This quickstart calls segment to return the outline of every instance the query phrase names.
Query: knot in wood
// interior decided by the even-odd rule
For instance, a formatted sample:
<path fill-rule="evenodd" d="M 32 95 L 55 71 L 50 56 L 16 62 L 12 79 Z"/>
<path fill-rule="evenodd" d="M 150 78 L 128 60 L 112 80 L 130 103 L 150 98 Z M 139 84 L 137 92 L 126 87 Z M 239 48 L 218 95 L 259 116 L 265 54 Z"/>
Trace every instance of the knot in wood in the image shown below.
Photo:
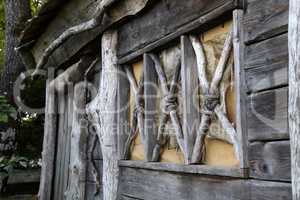
<path fill-rule="evenodd" d="M 203 114 L 212 115 L 214 112 L 214 110 L 216 107 L 220 102 L 220 97 L 217 95 L 216 95 L 207 94 L 203 95 L 203 107 L 202 112 Z"/>
<path fill-rule="evenodd" d="M 168 95 L 163 98 L 164 104 L 164 110 L 162 110 L 166 113 L 170 113 L 172 111 L 176 111 L 177 107 L 177 97 L 174 95 Z"/>

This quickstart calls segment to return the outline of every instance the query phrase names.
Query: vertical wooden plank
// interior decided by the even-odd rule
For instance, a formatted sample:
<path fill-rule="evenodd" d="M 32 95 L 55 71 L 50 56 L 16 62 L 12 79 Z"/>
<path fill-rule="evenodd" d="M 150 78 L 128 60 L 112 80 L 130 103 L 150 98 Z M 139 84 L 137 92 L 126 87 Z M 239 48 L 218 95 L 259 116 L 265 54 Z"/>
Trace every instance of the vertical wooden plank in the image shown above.
<path fill-rule="evenodd" d="M 186 164 L 191 162 L 194 146 L 195 138 L 196 140 L 197 130 L 199 126 L 200 120 L 199 104 L 197 98 L 199 90 L 198 78 L 197 65 L 195 53 L 192 44 L 187 36 L 181 36 L 181 60 L 182 64 L 181 71 L 182 98 L 183 112 L 183 118 L 182 127 L 185 140 L 184 149 L 185 147 L 185 154 Z"/>
<path fill-rule="evenodd" d="M 289 37 L 288 41 L 289 47 L 289 127 L 291 146 L 292 173 L 293 200 L 300 200 L 300 38 L 300 28 L 299 24 L 300 18 L 300 5 L 299 0 L 290 0 L 289 21 Z"/>
<path fill-rule="evenodd" d="M 63 141 L 64 127 L 64 105 L 65 103 L 64 94 L 60 93 L 58 95 L 58 108 L 59 118 L 58 123 L 57 138 L 56 155 L 56 159 L 55 166 L 56 164 L 55 172 L 54 191 L 53 190 L 54 195 L 54 199 L 59 200 L 63 199 L 62 198 L 61 194 L 62 192 L 62 175 L 63 155 L 63 149 L 64 145 Z"/>
<path fill-rule="evenodd" d="M 124 156 L 125 150 L 125 144 L 127 139 L 129 135 L 129 124 L 128 120 L 129 114 L 129 108 L 130 88 L 130 84 L 124 71 L 124 70 L 119 67 L 118 70 L 118 95 L 117 100 L 118 98 L 117 118 L 117 122 L 118 128 L 117 132 L 118 138 L 118 146 L 119 158 L 121 159 L 125 159 L 125 154 Z"/>
<path fill-rule="evenodd" d="M 156 138 L 157 129 L 155 121 L 157 112 L 156 107 L 157 109 L 157 100 L 156 102 L 158 89 L 157 85 L 158 81 L 158 77 L 155 68 L 154 63 L 150 56 L 146 54 L 144 54 L 144 90 L 145 112 L 144 133 L 141 133 L 143 137 L 143 142 L 145 153 L 145 160 L 148 161 L 152 161 L 152 155 L 155 144 Z"/>
<path fill-rule="evenodd" d="M 46 102 L 45 125 L 45 129 L 43 142 L 42 163 L 41 178 L 38 199 L 49 200 L 51 199 L 51 195 L 53 188 L 52 189 L 54 178 L 53 180 L 55 165 L 54 167 L 56 141 L 57 139 L 57 117 L 58 119 L 57 110 L 57 96 L 55 92 L 54 87 L 48 79 L 46 90 Z"/>
<path fill-rule="evenodd" d="M 247 127 L 246 123 L 247 121 L 246 116 L 247 118 L 246 111 L 247 99 L 245 77 L 245 72 L 243 67 L 244 61 L 244 27 L 243 23 L 244 11 L 239 9 L 233 11 L 233 35 L 234 57 L 235 86 L 236 92 L 236 132 L 238 135 L 241 150 L 239 153 L 240 168 L 244 169 L 248 168 L 248 160 L 247 145 L 248 147 Z"/>

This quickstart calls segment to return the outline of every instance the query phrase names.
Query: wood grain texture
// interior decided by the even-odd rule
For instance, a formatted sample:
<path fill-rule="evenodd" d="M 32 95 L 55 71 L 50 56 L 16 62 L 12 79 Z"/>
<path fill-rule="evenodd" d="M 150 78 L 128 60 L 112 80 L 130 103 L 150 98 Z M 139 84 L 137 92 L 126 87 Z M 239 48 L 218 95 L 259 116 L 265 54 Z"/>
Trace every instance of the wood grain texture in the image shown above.
<path fill-rule="evenodd" d="M 139 17 L 134 19 L 120 27 L 120 36 L 119 40 L 122 41 L 119 46 L 118 57 L 120 58 L 130 54 L 134 54 L 133 57 L 140 55 L 146 51 L 136 51 L 146 47 L 148 51 L 156 47 L 160 46 L 164 43 L 169 42 L 183 34 L 197 28 L 201 25 L 208 22 L 237 7 L 236 1 L 232 0 L 204 0 L 176 1 L 166 0 L 168 1 L 159 1 L 150 9 L 145 12 Z M 127 62 L 131 60 L 132 56 L 126 59 Z M 160 44 L 155 44 L 157 42 Z"/>
<path fill-rule="evenodd" d="M 289 109 L 289 129 L 291 144 L 291 156 L 292 180 L 293 196 L 293 200 L 297 200 L 300 199 L 300 154 L 299 156 L 300 148 L 300 87 L 300 28 L 299 24 L 300 18 L 300 6 L 299 1 L 295 0 L 290 0 L 289 31 L 288 43 L 289 45 L 289 103 L 288 101 Z"/>
<path fill-rule="evenodd" d="M 287 183 L 281 183 L 250 180 L 245 180 L 230 178 L 226 178 L 210 176 L 198 176 L 181 173 L 174 173 L 132 168 L 125 167 L 121 167 L 120 172 L 120 181 L 118 199 L 122 199 L 122 196 L 138 199 L 147 200 L 159 200 L 163 199 L 170 200 L 180 200 L 184 199 L 193 200 L 205 200 L 209 199 L 218 200 L 267 200 L 271 199 L 282 200 L 291 200 L 291 185 Z"/>
<path fill-rule="evenodd" d="M 265 140 L 274 140 L 289 139 L 288 128 L 288 102 L 288 90 L 287 87 L 263 92 L 257 94 L 253 94 L 248 97 L 247 120 L 248 137 L 250 141 Z"/>
<path fill-rule="evenodd" d="M 287 85 L 288 81 L 288 74 L 287 76 L 288 68 L 288 51 L 287 34 L 283 34 L 272 38 L 246 47 L 245 57 L 246 83 L 247 81 L 248 92 L 255 92 L 270 89 L 276 87 Z"/>
<path fill-rule="evenodd" d="M 154 62 L 148 54 L 144 54 L 144 91 L 145 110 L 144 133 L 143 141 L 142 141 L 144 146 L 145 158 L 146 161 L 152 161 L 152 155 L 156 142 L 157 129 L 156 118 L 157 111 L 158 89 L 157 85 L 158 83 L 158 78 L 157 74 L 155 70 Z"/>
<path fill-rule="evenodd" d="M 278 181 L 291 181 L 291 170 L 290 147 L 290 143 L 287 139 L 287 141 L 263 142 L 255 142 L 250 144 L 249 149 L 250 174 L 250 177 L 257 179 L 271 180 Z"/>
<path fill-rule="evenodd" d="M 246 108 L 247 100 L 246 88 L 245 75 L 246 77 L 243 67 L 245 56 L 244 32 L 245 27 L 243 23 L 244 17 L 244 10 L 240 9 L 236 9 L 238 10 L 233 11 L 233 43 L 234 65 L 234 81 L 236 93 L 235 95 L 236 103 L 235 107 L 236 113 L 235 111 L 236 123 L 236 132 L 238 136 L 239 141 L 238 141 L 241 149 L 239 159 L 240 163 L 240 167 L 244 169 L 248 168 L 248 143 L 247 120 Z"/>
<path fill-rule="evenodd" d="M 252 43 L 266 39 L 279 34 L 287 31 L 288 17 L 288 10 L 289 4 L 288 0 L 263 0 L 265 1 L 257 0 L 247 0 L 247 8 L 245 14 L 244 22 L 245 28 L 245 41 L 247 44 Z"/>
<path fill-rule="evenodd" d="M 197 63 L 196 59 L 195 52 L 188 36 L 181 36 L 181 51 L 182 55 L 181 62 L 182 67 L 181 68 L 181 74 L 182 96 L 182 107 L 183 111 L 182 127 L 184 138 L 185 157 L 186 163 L 191 164 L 194 147 L 195 142 L 197 135 L 197 129 L 200 123 L 200 119 L 199 106 L 201 106 L 197 102 L 197 96 L 198 94 L 194 92 L 198 90 L 198 80 Z M 207 79 L 206 81 L 208 86 Z"/>

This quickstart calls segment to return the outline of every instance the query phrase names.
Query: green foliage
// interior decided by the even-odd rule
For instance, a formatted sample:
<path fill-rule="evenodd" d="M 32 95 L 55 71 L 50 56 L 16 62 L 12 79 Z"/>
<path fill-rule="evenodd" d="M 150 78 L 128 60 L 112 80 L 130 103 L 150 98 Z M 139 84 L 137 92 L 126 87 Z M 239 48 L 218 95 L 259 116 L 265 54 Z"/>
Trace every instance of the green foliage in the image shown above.
<path fill-rule="evenodd" d="M 3 123 L 7 123 L 9 119 L 9 117 L 17 116 L 16 115 L 16 111 L 14 107 L 9 104 L 6 98 L 7 97 L 1 96 L 0 97 L 0 124 L 1 122 Z"/>
<path fill-rule="evenodd" d="M 41 161 L 39 160 L 31 160 L 27 158 L 23 157 L 16 156 L 8 157 L 3 156 L 1 157 L 0 158 L 0 172 L 13 173 L 11 172 L 15 169 L 32 169 L 39 168 L 41 165 Z"/>
<path fill-rule="evenodd" d="M 30 0 L 31 7 L 32 13 L 33 16 L 37 14 L 39 10 L 39 9 L 41 6 L 43 2 L 41 1 L 43 0 Z"/>

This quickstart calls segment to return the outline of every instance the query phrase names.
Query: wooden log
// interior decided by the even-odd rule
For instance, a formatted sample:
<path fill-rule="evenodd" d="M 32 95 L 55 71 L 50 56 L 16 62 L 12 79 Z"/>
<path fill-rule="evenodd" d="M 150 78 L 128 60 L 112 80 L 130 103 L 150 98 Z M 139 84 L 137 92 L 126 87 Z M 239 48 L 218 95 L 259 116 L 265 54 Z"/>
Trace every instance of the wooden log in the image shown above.
<path fill-rule="evenodd" d="M 293 196 L 293 200 L 299 200 L 300 198 L 300 152 L 300 109 L 299 104 L 300 96 L 300 43 L 299 39 L 300 35 L 300 29 L 299 25 L 300 17 L 300 6 L 299 1 L 295 0 L 290 0 L 289 19 L 289 37 L 288 41 L 289 49 L 289 103 L 288 101 L 289 109 L 289 129 L 291 144 L 291 155 L 292 165 L 291 163 L 292 171 L 292 178 Z"/>
<path fill-rule="evenodd" d="M 86 82 L 76 83 L 74 90 L 73 111 L 73 117 L 71 137 L 71 146 L 72 148 L 70 156 L 70 174 L 67 191 L 65 193 L 65 199 L 71 200 L 75 198 L 80 199 L 84 199 L 85 195 L 85 190 L 86 172 L 87 168 L 86 166 L 87 154 L 86 156 L 87 150 L 87 144 L 88 132 L 87 127 L 84 126 L 86 122 L 85 113 L 85 106 L 87 102 L 86 89 Z"/>
<path fill-rule="evenodd" d="M 250 141 L 267 140 L 276 140 L 289 139 L 288 128 L 288 102 L 288 89 L 285 87 L 274 90 L 262 92 L 257 94 L 253 94 L 247 98 L 248 105 L 247 112 L 247 121 L 248 137 Z"/>
<path fill-rule="evenodd" d="M 257 179 L 269 180 L 280 181 L 291 181 L 291 170 L 290 147 L 290 143 L 287 139 L 286 141 L 262 142 L 256 142 L 250 143 L 249 148 L 249 153 L 250 173 L 250 177 Z"/>
<path fill-rule="evenodd" d="M 116 111 L 118 107 L 117 105 L 118 75 L 118 71 L 116 51 L 118 36 L 117 31 L 109 30 L 102 35 L 102 72 L 101 81 L 97 97 L 87 106 L 87 112 L 95 124 L 97 133 L 100 140 L 103 156 L 103 171 L 105 172 L 103 175 L 103 196 L 104 200 L 114 200 L 117 198 L 118 180 L 119 171 L 118 162 L 119 157 L 117 147 L 117 132 Z"/>
<path fill-rule="evenodd" d="M 245 64 L 247 88 L 247 92 L 258 92 L 258 91 L 270 89 L 282 86 L 286 86 L 288 83 L 288 51 L 287 34 L 283 34 L 261 42 L 247 46 L 245 49 Z"/>
<path fill-rule="evenodd" d="M 264 1 L 256 0 L 248 0 L 247 8 L 245 14 L 244 22 L 245 30 L 245 41 L 247 44 L 252 43 L 263 40 L 287 31 L 288 17 L 288 10 L 289 2 L 286 0 L 268 0 Z"/>

